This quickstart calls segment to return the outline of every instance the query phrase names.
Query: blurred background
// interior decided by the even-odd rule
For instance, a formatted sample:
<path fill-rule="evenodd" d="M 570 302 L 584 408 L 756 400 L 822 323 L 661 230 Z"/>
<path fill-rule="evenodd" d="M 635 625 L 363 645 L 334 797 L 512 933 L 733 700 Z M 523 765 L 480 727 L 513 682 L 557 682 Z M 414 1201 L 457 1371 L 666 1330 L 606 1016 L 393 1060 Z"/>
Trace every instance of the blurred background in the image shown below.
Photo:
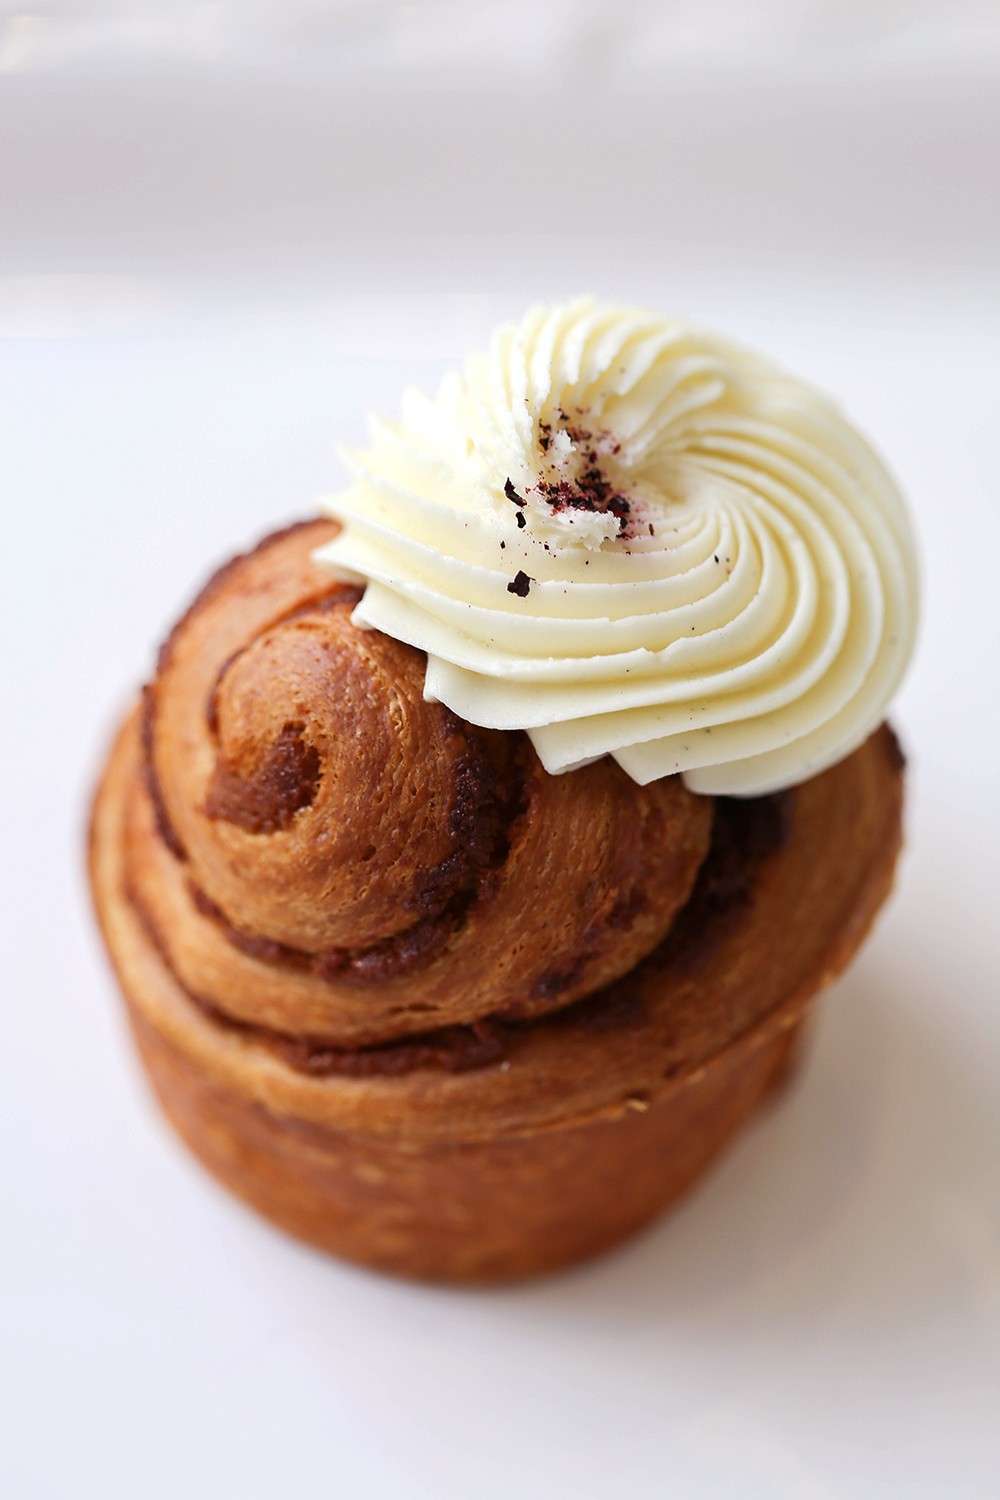
<path fill-rule="evenodd" d="M 1000 7 L 995 0 L 464 0 L 212 0 L 22 3 L 0 6 L 0 497 L 6 566 L 0 595 L 6 723 L 0 902 L 8 1028 L 5 1275 L 0 1286 L 0 1343 L 17 1419 L 0 1455 L 4 1492 L 14 1496 L 314 1493 L 341 1487 L 360 1497 L 641 1496 L 995 1496 L 1000 1490 L 995 1421 L 1000 1404 L 1000 1008 L 996 1004 L 1000 705 L 995 560 L 1000 549 Z M 87 790 L 114 716 L 145 673 L 164 627 L 213 563 L 341 482 L 335 446 L 359 439 L 368 410 L 393 411 L 404 383 L 428 384 L 525 303 L 589 291 L 688 316 L 764 348 L 838 396 L 885 453 L 911 497 L 925 549 L 924 640 L 895 715 L 911 754 L 910 850 L 895 902 L 860 962 L 831 998 L 807 1075 L 679 1215 L 609 1262 L 549 1285 L 479 1299 L 381 1284 L 283 1242 L 215 1192 L 163 1136 L 124 1052 L 114 994 L 91 930 L 80 870 Z"/>

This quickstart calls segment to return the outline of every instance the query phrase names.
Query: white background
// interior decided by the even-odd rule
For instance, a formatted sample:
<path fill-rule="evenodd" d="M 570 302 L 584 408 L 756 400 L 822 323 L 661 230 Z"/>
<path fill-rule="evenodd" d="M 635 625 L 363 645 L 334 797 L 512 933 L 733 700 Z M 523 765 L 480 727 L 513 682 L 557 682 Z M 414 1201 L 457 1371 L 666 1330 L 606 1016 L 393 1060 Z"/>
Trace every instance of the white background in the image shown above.
<path fill-rule="evenodd" d="M 63 5 L 0 19 L 0 466 L 3 752 L 0 924 L 4 1011 L 0 1488 L 15 1500 L 43 1497 L 483 1497 L 993 1497 L 1000 1493 L 1000 1000 L 1000 711 L 1000 486 L 1000 12 L 994 4 L 542 5 Z M 154 643 L 209 565 L 340 482 L 335 443 L 359 438 L 368 408 L 391 410 L 405 381 L 427 382 L 526 300 L 592 290 L 685 313 L 764 347 L 839 395 L 892 461 L 912 499 L 925 547 L 927 612 L 919 654 L 896 714 L 912 760 L 909 848 L 896 898 L 858 964 L 829 997 L 807 1072 L 676 1215 L 603 1263 L 524 1289 L 475 1295 L 414 1288 L 338 1266 L 282 1238 L 221 1194 L 165 1135 L 133 1064 L 86 903 L 81 864 L 86 795 L 115 715 L 150 665 Z"/>

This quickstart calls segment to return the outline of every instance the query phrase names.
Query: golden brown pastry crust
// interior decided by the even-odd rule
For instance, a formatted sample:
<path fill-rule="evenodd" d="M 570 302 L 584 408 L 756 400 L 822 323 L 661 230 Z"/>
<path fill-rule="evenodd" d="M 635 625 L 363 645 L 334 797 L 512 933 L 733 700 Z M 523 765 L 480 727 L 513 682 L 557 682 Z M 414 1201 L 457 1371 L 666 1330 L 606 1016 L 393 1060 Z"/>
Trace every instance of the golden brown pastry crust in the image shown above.
<path fill-rule="evenodd" d="M 729 1137 L 779 1071 L 811 998 L 851 958 L 889 887 L 900 840 L 902 781 L 899 750 L 886 727 L 838 766 L 780 798 L 744 803 L 693 798 L 676 778 L 639 789 L 608 761 L 559 778 L 546 777 L 521 736 L 477 732 L 421 698 L 422 664 L 415 652 L 349 623 L 352 595 L 315 571 L 308 553 L 329 527 L 320 522 L 282 534 L 220 572 L 171 635 L 142 716 L 131 716 L 111 753 L 95 805 L 90 856 L 96 904 L 145 1064 L 171 1121 L 218 1177 L 278 1223 L 335 1252 L 403 1273 L 474 1280 L 524 1274 L 576 1259 L 620 1238 L 674 1198 Z"/>
<path fill-rule="evenodd" d="M 242 1019 L 351 1046 L 516 1009 L 524 1015 L 561 1006 L 626 972 L 659 940 L 688 896 L 707 847 L 711 809 L 674 779 L 640 790 L 610 761 L 588 767 L 572 779 L 547 777 L 524 737 L 478 731 L 423 698 L 423 658 L 409 647 L 349 622 L 355 595 L 313 564 L 310 552 L 336 528 L 319 521 L 279 534 L 219 573 L 170 635 L 145 701 L 146 786 L 130 798 L 126 831 L 130 894 L 185 987 L 219 1009 Z"/>
<path fill-rule="evenodd" d="M 599 1112 L 556 1129 L 418 1146 L 382 1135 L 346 1134 L 273 1113 L 245 1095 L 221 1087 L 129 1006 L 138 1051 L 167 1117 L 195 1155 L 225 1186 L 280 1227 L 327 1251 L 394 1274 L 472 1283 L 503 1281 L 548 1271 L 602 1251 L 636 1231 L 691 1184 L 770 1089 L 778 1085 L 797 1038 L 797 1025 L 778 1030 L 759 1045 L 734 1047 L 695 1083 L 647 1103 L 638 1096 L 612 1112 Z"/>

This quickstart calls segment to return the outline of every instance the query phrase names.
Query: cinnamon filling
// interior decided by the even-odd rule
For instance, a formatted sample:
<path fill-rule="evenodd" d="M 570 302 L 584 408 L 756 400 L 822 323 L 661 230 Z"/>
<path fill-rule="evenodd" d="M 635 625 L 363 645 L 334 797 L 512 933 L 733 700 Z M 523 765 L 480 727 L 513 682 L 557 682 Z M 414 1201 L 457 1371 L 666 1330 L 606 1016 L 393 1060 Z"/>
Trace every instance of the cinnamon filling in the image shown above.
<path fill-rule="evenodd" d="M 416 920 L 399 932 L 363 948 L 335 947 L 315 954 L 236 926 L 216 903 L 192 881 L 188 884 L 195 909 L 214 922 L 234 947 L 254 959 L 332 978 L 380 983 L 425 964 L 462 925 L 490 875 L 506 861 L 514 824 L 526 809 L 526 757 L 523 736 L 507 736 L 499 745 L 441 706 L 448 735 L 461 735 L 465 749 L 456 762 L 449 817 L 450 853 L 424 875 L 409 904 Z M 207 817 L 228 822 L 254 836 L 281 831 L 314 802 L 324 775 L 321 754 L 306 738 L 303 723 L 289 720 L 257 762 L 247 766 L 218 756 L 202 809 Z M 220 691 L 228 671 L 262 634 L 290 621 L 357 603 L 362 591 L 352 584 L 335 584 L 272 619 L 220 665 L 205 705 L 205 722 L 211 736 L 217 740 Z M 142 727 L 144 775 L 159 837 L 176 859 L 186 861 L 186 851 L 172 824 L 155 766 L 156 681 L 144 689 Z M 161 647 L 157 672 L 167 667 L 179 631 L 197 607 L 228 579 L 239 557 L 215 573 Z M 253 552 L 259 552 L 287 535 L 287 531 L 265 539 Z"/>
<path fill-rule="evenodd" d="M 435 863 L 411 873 L 406 889 L 411 925 L 365 946 L 308 951 L 236 925 L 214 899 L 189 880 L 191 903 L 239 951 L 258 961 L 345 983 L 382 983 L 430 964 L 468 919 L 476 904 L 489 900 L 512 847 L 515 826 L 530 808 L 535 762 L 525 735 L 481 732 L 438 705 L 434 735 L 451 741 L 442 760 L 452 768 L 443 859 L 436 839 Z M 557 1013 L 533 1019 L 538 1004 L 579 988 L 584 969 L 616 933 L 626 932 L 648 905 L 639 841 L 616 840 L 610 893 L 579 938 L 573 957 L 524 982 L 523 1000 L 472 1024 L 443 1024 L 418 1035 L 357 1048 L 335 1046 L 321 1036 L 292 1035 L 231 1017 L 206 997 L 187 993 L 215 1022 L 255 1039 L 279 1053 L 293 1068 L 313 1075 L 403 1073 L 425 1066 L 456 1072 L 502 1061 L 525 1026 L 573 1024 L 621 1026 L 636 1014 L 635 977 L 642 967 Z M 267 632 L 292 620 L 352 605 L 360 593 L 353 585 L 326 585 L 273 618 L 220 664 L 202 710 L 217 757 L 202 806 L 203 815 L 233 824 L 254 837 L 282 831 L 323 796 L 324 742 L 299 704 L 290 702 L 287 722 L 279 710 L 259 743 L 234 749 L 220 733 L 224 681 L 235 662 Z M 747 813 L 749 803 L 716 806 L 714 840 L 688 904 L 664 941 L 642 964 L 672 961 L 706 943 L 714 912 L 729 910 L 752 891 L 755 861 L 768 851 L 753 831 L 765 813 Z M 145 773 L 159 837 L 176 859 L 186 861 L 185 851 L 175 832 L 156 773 L 157 683 L 145 692 L 142 739 Z M 169 667 L 180 630 L 196 608 L 230 578 L 234 562 L 216 573 L 160 649 L 159 672 Z M 169 968 L 171 955 L 136 891 L 125 892 Z M 601 490 L 583 498 L 602 509 L 608 497 Z M 279 533 L 253 550 L 261 552 L 285 534 Z M 319 623 L 303 620 L 302 629 L 320 629 Z M 647 841 L 656 834 L 656 823 L 644 830 Z"/>
<path fill-rule="evenodd" d="M 452 731 L 466 735 L 468 750 L 457 762 L 449 821 L 453 850 L 442 862 L 427 871 L 410 904 L 420 916 L 412 925 L 370 946 L 358 948 L 331 948 L 318 953 L 308 952 L 235 926 L 222 909 L 191 881 L 189 885 L 192 901 L 200 913 L 214 922 L 233 946 L 253 959 L 331 978 L 377 984 L 425 964 L 462 925 L 493 872 L 502 866 L 509 852 L 513 828 L 526 809 L 525 745 L 518 735 L 505 742 L 503 761 L 486 752 L 485 743 L 451 714 Z"/>
<path fill-rule="evenodd" d="M 753 897 L 756 875 L 762 864 L 788 840 L 795 793 L 785 792 L 754 799 L 716 798 L 711 844 L 690 898 L 667 935 L 628 975 L 555 1013 L 522 1020 L 510 1014 L 490 1016 L 472 1024 L 443 1027 L 402 1039 L 358 1048 L 338 1048 L 319 1038 L 291 1036 L 267 1027 L 235 1019 L 185 988 L 185 993 L 214 1023 L 267 1047 L 296 1071 L 313 1076 L 398 1076 L 423 1067 L 458 1073 L 501 1063 L 510 1057 L 518 1037 L 530 1028 L 577 1026 L 606 1030 L 642 1023 L 644 1015 L 634 980 L 644 971 L 687 966 L 709 956 L 720 926 Z M 172 967 L 163 944 L 131 889 L 125 892 L 166 965 Z"/>
<path fill-rule="evenodd" d="M 302 520 L 267 535 L 254 547 L 229 559 L 213 572 L 169 632 L 158 650 L 155 675 L 159 676 L 169 664 L 175 643 L 196 612 L 220 591 L 241 564 L 251 557 L 266 551 L 290 536 L 311 526 L 314 522 Z M 185 861 L 186 851 L 171 822 L 155 765 L 154 749 L 156 726 L 156 678 L 143 688 L 141 722 L 144 775 L 160 837 L 174 856 Z M 362 591 L 349 583 L 326 588 L 314 599 L 298 605 L 292 614 L 329 608 L 341 603 L 357 603 Z M 215 696 L 222 677 L 238 653 L 221 666 L 205 709 L 210 731 L 215 733 Z M 268 627 L 282 622 L 279 618 Z"/>
<path fill-rule="evenodd" d="M 317 750 L 305 740 L 302 723 L 286 722 L 258 765 L 246 772 L 239 766 L 218 760 L 205 797 L 204 812 L 208 818 L 226 821 L 251 834 L 270 834 L 288 827 L 298 812 L 311 805 L 318 789 L 321 777 L 320 757 Z"/>
<path fill-rule="evenodd" d="M 533 990 L 534 997 L 546 999 L 552 998 L 573 985 L 584 971 L 606 932 L 626 930 L 647 905 L 647 900 L 641 890 L 635 889 L 619 899 L 600 923 L 595 924 L 583 934 L 579 954 L 573 962 L 565 967 L 547 970 L 536 980 Z"/>

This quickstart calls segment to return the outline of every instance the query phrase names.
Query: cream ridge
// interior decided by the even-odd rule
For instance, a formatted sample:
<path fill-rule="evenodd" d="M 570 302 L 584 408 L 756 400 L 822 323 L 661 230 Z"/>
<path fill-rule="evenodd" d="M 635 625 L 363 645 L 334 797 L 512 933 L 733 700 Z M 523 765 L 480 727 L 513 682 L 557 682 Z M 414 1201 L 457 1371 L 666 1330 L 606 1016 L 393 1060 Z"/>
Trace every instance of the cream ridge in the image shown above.
<path fill-rule="evenodd" d="M 353 482 L 323 505 L 343 529 L 316 557 L 331 568 L 368 584 L 353 619 L 426 651 L 425 694 L 478 726 L 527 731 L 546 770 L 558 774 L 610 753 L 639 784 L 680 772 L 692 790 L 705 794 L 758 795 L 801 782 L 852 752 L 881 721 L 911 657 L 917 621 L 919 586 L 912 527 L 903 499 L 879 457 L 831 400 L 762 356 L 701 330 L 630 308 L 584 300 L 533 309 L 445 380 L 434 397 L 407 391 L 398 423 L 373 422 L 370 446 L 348 456 Z"/>

